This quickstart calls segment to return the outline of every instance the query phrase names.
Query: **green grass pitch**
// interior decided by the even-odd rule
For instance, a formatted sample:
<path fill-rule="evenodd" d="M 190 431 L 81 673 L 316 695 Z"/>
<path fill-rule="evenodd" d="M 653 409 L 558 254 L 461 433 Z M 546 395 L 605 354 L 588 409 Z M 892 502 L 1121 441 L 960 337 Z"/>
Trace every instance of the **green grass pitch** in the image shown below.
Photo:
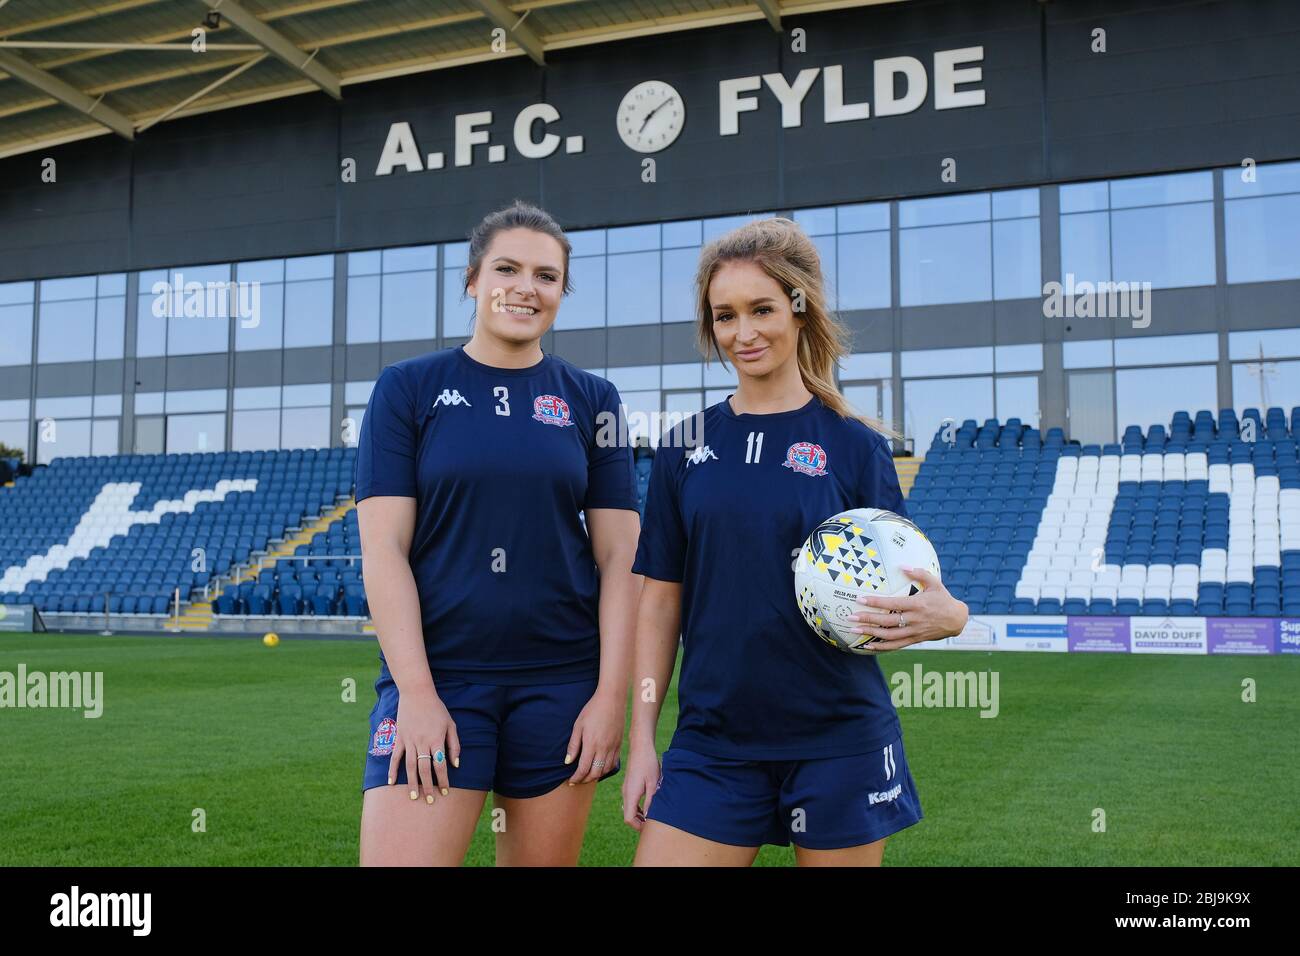
<path fill-rule="evenodd" d="M 252 639 L 0 633 L 0 671 L 103 671 L 105 712 L 96 720 L 69 709 L 0 709 L 0 865 L 355 865 L 362 763 L 378 662 L 374 642 L 286 639 L 273 650 Z M 1001 713 L 987 720 L 974 709 L 901 709 L 906 749 L 927 818 L 889 840 L 885 865 L 1295 865 L 1300 863 L 1300 817 L 1293 806 L 1300 780 L 1295 748 L 1300 696 L 1300 659 L 926 651 L 882 656 L 887 674 L 921 663 L 926 671 L 998 671 Z M 621 775 L 599 785 L 582 856 L 583 865 L 627 865 L 632 859 L 636 836 L 620 819 Z M 491 865 L 490 800 L 466 863 Z M 791 865 L 792 849 L 765 847 L 759 865 Z M 666 746 L 677 717 L 674 693 L 661 720 L 660 749 Z M 206 811 L 206 833 L 191 832 L 193 809 Z M 356 681 L 356 702 L 342 700 L 346 678 Z M 1245 679 L 1254 680 L 1257 701 L 1242 701 Z M 1105 812 L 1105 832 L 1093 831 L 1097 808 Z"/>

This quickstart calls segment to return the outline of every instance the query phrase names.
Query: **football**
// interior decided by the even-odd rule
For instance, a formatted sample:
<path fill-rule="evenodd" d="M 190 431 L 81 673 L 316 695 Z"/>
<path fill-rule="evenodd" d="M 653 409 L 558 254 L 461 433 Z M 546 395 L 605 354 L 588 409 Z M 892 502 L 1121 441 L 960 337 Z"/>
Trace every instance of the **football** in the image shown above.
<path fill-rule="evenodd" d="M 920 568 L 940 577 L 939 559 L 931 542 L 915 524 L 898 514 L 878 509 L 856 509 L 832 516 L 815 527 L 800 549 L 794 568 L 794 587 L 799 609 L 808 626 L 827 643 L 841 651 L 859 654 L 872 654 L 873 636 L 854 633 L 850 615 L 869 609 L 856 603 L 861 595 L 906 596 L 922 590 L 922 586 L 902 572 L 901 567 Z"/>

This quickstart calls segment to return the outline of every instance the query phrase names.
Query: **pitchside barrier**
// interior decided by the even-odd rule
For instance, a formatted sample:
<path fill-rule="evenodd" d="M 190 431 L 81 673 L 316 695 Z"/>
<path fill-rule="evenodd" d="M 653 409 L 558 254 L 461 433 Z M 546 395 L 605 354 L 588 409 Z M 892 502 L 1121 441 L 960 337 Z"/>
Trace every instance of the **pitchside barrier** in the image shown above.
<path fill-rule="evenodd" d="M 1271 654 L 1300 654 L 1300 618 L 1248 618 L 1072 616 L 979 616 L 971 616 L 961 635 L 911 646 L 923 649 L 1031 651 L 1084 653 L 1097 652 L 1205 655 L 1210 654 L 1266 655 Z"/>

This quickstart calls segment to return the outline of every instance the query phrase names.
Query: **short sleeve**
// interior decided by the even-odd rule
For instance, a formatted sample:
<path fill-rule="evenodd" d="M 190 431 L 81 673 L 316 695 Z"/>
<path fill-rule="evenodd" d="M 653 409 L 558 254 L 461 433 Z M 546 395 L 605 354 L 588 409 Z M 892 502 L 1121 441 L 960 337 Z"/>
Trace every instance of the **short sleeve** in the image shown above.
<path fill-rule="evenodd" d="M 418 434 L 416 410 L 400 369 L 391 365 L 382 372 L 374 387 L 362 424 L 356 460 L 355 499 L 359 502 L 365 498 L 375 496 L 417 497 L 416 463 Z"/>
<path fill-rule="evenodd" d="M 664 581 L 679 582 L 683 580 L 686 549 L 686 534 L 680 506 L 680 496 L 677 480 L 679 471 L 675 466 L 683 453 L 681 448 L 662 443 L 653 461 L 645 509 L 636 557 L 632 569 L 634 573 Z"/>
<path fill-rule="evenodd" d="M 905 518 L 908 516 L 889 442 L 878 435 L 872 434 L 876 446 L 869 452 L 867 461 L 859 481 L 858 494 L 862 506 L 882 509 L 893 512 Z"/>
<path fill-rule="evenodd" d="M 594 432 L 595 437 L 589 454 L 587 489 L 583 505 L 584 512 L 595 508 L 638 510 L 633 449 L 626 439 L 626 431 L 621 425 L 623 412 L 619 394 L 615 386 L 609 383 L 598 406 Z"/>

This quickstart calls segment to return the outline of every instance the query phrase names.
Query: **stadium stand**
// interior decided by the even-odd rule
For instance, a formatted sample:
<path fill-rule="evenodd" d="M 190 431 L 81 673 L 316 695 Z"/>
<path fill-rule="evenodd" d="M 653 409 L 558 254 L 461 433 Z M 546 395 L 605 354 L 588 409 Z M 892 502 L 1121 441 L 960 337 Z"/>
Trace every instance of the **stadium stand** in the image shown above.
<path fill-rule="evenodd" d="M 182 607 L 213 594 L 226 595 L 225 583 L 238 580 L 262 558 L 295 539 L 292 531 L 347 513 L 353 478 L 355 449 L 338 449 L 70 458 L 58 459 L 0 492 L 0 527 L 5 531 L 0 547 L 0 604 L 33 604 L 45 614 L 167 615 L 178 591 Z M 340 575 L 338 592 L 319 602 L 320 581 L 307 599 L 310 607 L 337 613 L 364 609 L 364 601 L 348 603 L 348 585 Z M 345 518 L 340 533 L 323 532 L 323 541 L 302 544 L 297 548 L 311 558 L 332 545 L 352 548 Z M 286 606 L 302 609 L 302 593 L 290 590 Z M 359 583 L 360 548 L 355 547 L 356 578 Z M 257 595 L 279 601 L 279 593 Z"/>
<path fill-rule="evenodd" d="M 978 614 L 1257 616 L 1300 615 L 1300 459 L 1296 458 L 1300 406 L 1287 418 L 1282 409 L 1247 409 L 1239 421 L 1233 410 L 1176 412 L 1170 426 L 1127 427 L 1119 444 L 1081 446 L 1067 443 L 1059 428 L 1043 434 L 1017 419 L 964 422 L 949 443 L 937 432 L 908 498 L 909 512 L 937 546 L 946 585 Z"/>

